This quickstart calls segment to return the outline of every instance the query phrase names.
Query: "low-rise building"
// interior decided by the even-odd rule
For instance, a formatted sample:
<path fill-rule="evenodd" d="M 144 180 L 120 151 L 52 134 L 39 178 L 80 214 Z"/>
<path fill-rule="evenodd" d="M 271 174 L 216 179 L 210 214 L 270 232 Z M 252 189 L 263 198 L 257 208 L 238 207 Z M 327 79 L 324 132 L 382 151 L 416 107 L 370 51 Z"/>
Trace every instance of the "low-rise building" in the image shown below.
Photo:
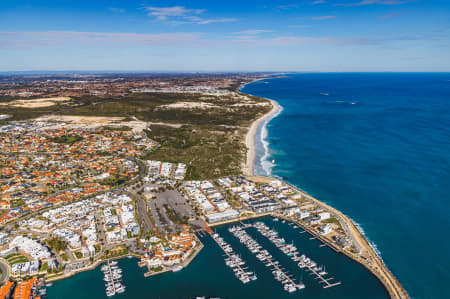
<path fill-rule="evenodd" d="M 206 217 L 209 223 L 215 223 L 234 219 L 239 218 L 239 212 L 233 209 L 232 209 L 221 212 L 215 213 L 214 213 L 206 215 Z"/>

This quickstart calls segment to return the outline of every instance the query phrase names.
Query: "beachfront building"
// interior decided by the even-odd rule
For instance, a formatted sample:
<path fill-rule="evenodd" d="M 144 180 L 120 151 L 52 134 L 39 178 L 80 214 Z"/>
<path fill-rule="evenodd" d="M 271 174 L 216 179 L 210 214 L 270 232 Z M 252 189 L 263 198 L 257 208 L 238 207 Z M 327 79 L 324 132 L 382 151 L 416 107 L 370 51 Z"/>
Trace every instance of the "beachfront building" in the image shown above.
<path fill-rule="evenodd" d="M 347 236 L 341 235 L 335 235 L 337 236 L 333 236 L 333 241 L 339 246 L 343 248 L 350 246 L 351 246 L 352 242 L 351 241 Z"/>
<path fill-rule="evenodd" d="M 320 219 L 320 221 L 326 220 L 330 218 L 331 216 L 329 212 L 323 212 L 321 213 L 320 213 L 317 215 Z"/>
<path fill-rule="evenodd" d="M 301 212 L 300 208 L 297 206 L 291 206 L 293 207 L 288 207 L 284 209 L 284 214 L 288 216 L 290 216 L 299 215 Z"/>
<path fill-rule="evenodd" d="M 239 218 L 239 212 L 233 209 L 232 209 L 217 213 L 207 214 L 206 216 L 208 223 L 212 224 L 214 223 L 231 220 Z"/>
<path fill-rule="evenodd" d="M 185 189 L 187 192 L 188 196 L 192 198 L 197 204 L 203 212 L 205 214 L 221 212 L 232 208 L 229 204 L 225 199 L 221 192 L 219 192 L 212 182 L 208 181 L 190 181 L 185 183 Z"/>
<path fill-rule="evenodd" d="M 327 223 L 328 224 L 321 225 L 318 229 L 319 234 L 324 235 L 326 235 L 332 232 L 333 231 L 332 226 L 331 224 Z"/>

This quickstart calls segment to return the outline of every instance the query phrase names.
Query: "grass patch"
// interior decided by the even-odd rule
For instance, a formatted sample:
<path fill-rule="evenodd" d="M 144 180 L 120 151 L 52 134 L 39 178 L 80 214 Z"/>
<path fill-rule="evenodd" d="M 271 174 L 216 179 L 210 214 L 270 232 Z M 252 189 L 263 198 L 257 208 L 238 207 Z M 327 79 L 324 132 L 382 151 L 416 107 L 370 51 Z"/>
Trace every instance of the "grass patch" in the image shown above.
<path fill-rule="evenodd" d="M 44 242 L 50 247 L 57 252 L 64 250 L 67 248 L 67 242 L 57 237 L 54 237 Z"/>
<path fill-rule="evenodd" d="M 154 272 L 159 272 L 163 270 L 163 267 L 161 266 L 157 266 L 159 267 L 152 268 L 150 269 Z"/>
<path fill-rule="evenodd" d="M 28 261 L 28 259 L 24 256 L 20 254 L 11 254 L 6 257 L 6 259 L 10 265 L 18 264 L 23 263 L 29 262 Z"/>
<path fill-rule="evenodd" d="M 209 127 L 189 126 L 184 126 L 180 128 L 175 128 L 164 126 L 152 125 L 151 130 L 147 132 L 149 137 L 160 143 L 160 148 L 144 157 L 146 159 L 164 161 L 175 163 L 185 163 L 187 167 L 185 179 L 188 180 L 209 179 L 238 174 L 241 172 L 241 166 L 244 161 L 246 152 L 245 146 L 242 141 L 243 130 L 231 130 L 222 127 L 214 130 Z"/>
<path fill-rule="evenodd" d="M 42 263 L 40 269 L 40 271 L 47 271 L 48 267 L 48 263 L 44 262 L 46 263 Z"/>
<path fill-rule="evenodd" d="M 63 136 L 59 136 L 51 139 L 49 140 L 55 143 L 66 144 L 73 145 L 73 144 L 82 140 L 84 138 L 78 135 L 65 135 Z"/>
<path fill-rule="evenodd" d="M 340 225 L 339 221 L 335 218 L 333 217 L 331 217 L 325 220 L 323 220 L 323 223 L 328 223 L 333 224 Z"/>

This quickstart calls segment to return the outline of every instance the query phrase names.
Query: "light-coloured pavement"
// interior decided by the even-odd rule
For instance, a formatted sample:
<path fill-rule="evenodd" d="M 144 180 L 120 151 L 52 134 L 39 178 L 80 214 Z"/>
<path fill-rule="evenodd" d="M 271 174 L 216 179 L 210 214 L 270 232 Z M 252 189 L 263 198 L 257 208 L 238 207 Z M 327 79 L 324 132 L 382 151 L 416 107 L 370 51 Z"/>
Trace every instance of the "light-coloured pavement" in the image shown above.
<path fill-rule="evenodd" d="M 10 267 L 6 262 L 4 259 L 0 258 L 0 285 L 4 283 L 9 277 L 10 273 Z"/>

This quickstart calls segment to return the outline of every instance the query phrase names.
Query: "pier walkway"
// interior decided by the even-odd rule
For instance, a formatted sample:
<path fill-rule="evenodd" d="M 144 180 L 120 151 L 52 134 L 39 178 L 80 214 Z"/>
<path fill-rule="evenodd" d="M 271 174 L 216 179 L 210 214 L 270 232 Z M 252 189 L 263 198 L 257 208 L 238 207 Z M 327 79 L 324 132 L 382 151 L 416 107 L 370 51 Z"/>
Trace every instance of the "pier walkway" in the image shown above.
<path fill-rule="evenodd" d="M 330 283 L 330 279 L 331 280 L 335 279 L 332 277 L 325 278 L 326 272 L 320 273 L 323 271 L 315 265 L 316 264 L 312 265 L 305 262 L 304 267 L 306 267 L 308 271 L 309 270 L 311 275 L 316 275 L 315 279 L 319 279 L 319 283 L 324 283 L 323 288 L 328 288 L 342 284 L 341 283 L 341 282 Z M 277 247 L 279 247 L 280 246 L 276 244 L 273 239 L 272 239 L 261 231 L 263 229 L 267 229 L 275 233 L 278 238 L 278 232 L 269 229 L 265 227 L 264 228 L 260 226 L 259 227 L 255 224 L 248 224 L 247 227 L 254 227 L 260 234 L 264 236 L 269 240 Z M 317 239 L 314 236 L 313 238 L 309 238 L 309 240 Z M 297 257 L 297 251 L 293 257 Z"/>
<path fill-rule="evenodd" d="M 236 277 L 244 283 L 247 283 L 251 281 L 246 271 L 249 268 L 241 266 L 245 264 L 245 263 L 234 251 L 231 246 L 227 243 L 217 234 L 210 234 L 212 238 L 224 252 L 226 257 L 228 257 L 226 260 L 226 264 L 232 269 Z M 231 260 L 232 264 L 228 264 Z M 255 278 L 256 280 L 256 275 Z"/>
<path fill-rule="evenodd" d="M 113 277 L 112 269 L 111 268 L 110 262 L 108 259 L 107 263 L 108 267 L 108 273 L 111 278 L 113 283 L 111 283 L 113 294 L 116 294 L 116 289 Z"/>

